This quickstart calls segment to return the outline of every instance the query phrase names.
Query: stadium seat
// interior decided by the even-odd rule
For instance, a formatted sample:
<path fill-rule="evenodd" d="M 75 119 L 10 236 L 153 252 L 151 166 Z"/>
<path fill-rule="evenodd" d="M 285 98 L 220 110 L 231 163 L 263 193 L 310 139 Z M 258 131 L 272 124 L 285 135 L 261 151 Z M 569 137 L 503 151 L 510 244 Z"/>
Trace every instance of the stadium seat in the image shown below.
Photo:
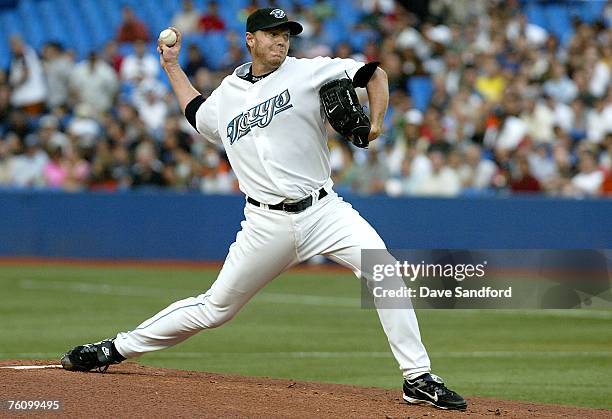
<path fill-rule="evenodd" d="M 118 50 L 119 54 L 125 57 L 134 53 L 134 47 L 132 43 L 120 43 L 118 46 Z"/>
<path fill-rule="evenodd" d="M 606 4 L 606 0 L 591 0 L 582 2 L 570 3 L 571 6 L 574 6 L 578 9 L 576 15 L 583 21 L 588 23 L 592 23 L 598 19 L 602 18 L 604 9 Z"/>
<path fill-rule="evenodd" d="M 92 5 L 85 9 L 87 13 L 92 13 L 89 18 L 101 20 L 105 27 L 107 35 L 105 40 L 107 41 L 115 36 L 117 30 L 121 20 L 121 9 L 117 7 L 115 3 L 108 1 L 82 0 Z"/>
<path fill-rule="evenodd" d="M 543 6 L 535 2 L 528 2 L 525 6 L 524 12 L 527 18 L 528 22 L 547 29 L 548 31 L 548 21 Z"/>
<path fill-rule="evenodd" d="M 57 10 L 57 6 L 55 3 L 47 1 L 38 2 L 38 6 L 40 13 L 46 39 L 46 41 L 55 41 L 60 42 L 63 46 L 67 47 L 70 41 L 66 31 L 63 30 L 62 23 L 57 17 L 59 13 Z"/>
<path fill-rule="evenodd" d="M 102 48 L 107 41 L 112 38 L 113 34 L 109 32 L 107 28 L 110 26 L 109 20 L 105 13 L 102 13 L 95 0 L 84 0 L 80 2 L 81 12 L 88 28 L 91 30 L 92 41 L 95 48 Z"/>
<path fill-rule="evenodd" d="M 20 20 L 17 13 L 15 9 L 11 10 L 8 10 L 2 13 L 2 25 L 7 36 L 9 37 L 15 34 L 20 34 L 18 35 L 24 36 L 24 30 Z"/>
<path fill-rule="evenodd" d="M 210 66 L 214 69 L 218 69 L 220 66 L 224 56 L 228 49 L 228 42 L 224 33 L 218 32 L 220 33 L 213 33 L 190 35 L 189 40 L 197 45 L 203 53 Z"/>
<path fill-rule="evenodd" d="M 352 41 L 354 33 L 349 37 L 343 22 L 339 19 L 331 18 L 323 21 L 323 29 L 326 33 L 326 35 L 330 42 L 332 47 L 335 47 L 338 43 Z"/>
<path fill-rule="evenodd" d="M 53 2 L 58 4 L 58 12 L 57 19 L 61 22 L 63 27 L 69 38 L 69 45 L 76 51 L 78 59 L 83 59 L 94 47 L 91 40 L 91 33 L 87 30 L 83 20 L 84 20 L 77 5 L 79 1 L 69 0 L 56 0 Z"/>
<path fill-rule="evenodd" d="M 415 107 L 423 113 L 429 105 L 433 91 L 432 79 L 428 76 L 413 76 L 408 79 L 407 84 L 407 89 L 411 97 Z"/>
<path fill-rule="evenodd" d="M 363 13 L 353 2 L 348 2 L 341 0 L 334 0 L 333 3 L 335 3 L 336 17 L 342 21 L 345 27 L 349 28 L 361 20 Z"/>
<path fill-rule="evenodd" d="M 566 45 L 569 41 L 574 33 L 570 17 L 570 12 L 567 4 L 553 4 L 555 3 L 546 5 L 545 12 L 547 19 L 547 25 L 545 28 L 552 33 L 560 40 L 561 44 Z"/>
<path fill-rule="evenodd" d="M 10 52 L 8 46 L 4 43 L 0 43 L 0 69 L 5 69 L 9 67 L 10 63 Z"/>
<path fill-rule="evenodd" d="M 365 45 L 370 41 L 376 41 L 376 33 L 370 30 L 356 30 L 350 35 L 349 40 L 355 52 L 363 52 Z"/>
<path fill-rule="evenodd" d="M 23 26 L 25 38 L 29 45 L 39 51 L 45 41 L 45 35 L 40 29 L 40 24 L 41 18 L 37 8 L 32 0 L 23 0 L 19 2 L 17 9 L 17 15 Z"/>

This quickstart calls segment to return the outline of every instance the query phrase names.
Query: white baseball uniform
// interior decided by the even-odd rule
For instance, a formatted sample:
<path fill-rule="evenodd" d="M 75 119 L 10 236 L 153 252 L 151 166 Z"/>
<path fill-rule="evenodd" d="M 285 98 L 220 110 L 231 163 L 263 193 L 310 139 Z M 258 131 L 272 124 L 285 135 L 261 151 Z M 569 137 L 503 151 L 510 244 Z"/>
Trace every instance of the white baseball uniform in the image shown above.
<path fill-rule="evenodd" d="M 288 56 L 281 66 L 266 77 L 254 83 L 240 77 L 249 72 L 250 62 L 238 68 L 226 78 L 196 112 L 196 128 L 208 140 L 224 146 L 243 193 L 264 205 L 245 204 L 245 218 L 216 280 L 208 291 L 200 295 L 175 302 L 131 331 L 117 334 L 115 346 L 119 353 L 128 358 L 175 345 L 202 330 L 220 326 L 229 320 L 266 284 L 287 269 L 316 255 L 324 255 L 349 268 L 359 277 L 361 273 L 361 249 L 386 249 L 376 231 L 347 203 L 332 190 L 326 129 L 318 95 L 319 88 L 328 81 L 348 76 L 352 78 L 363 64 L 350 59 L 333 59 L 329 58 L 299 59 Z M 412 377 L 430 371 L 430 361 L 421 340 L 415 313 L 411 308 L 377 310 L 392 351 L 405 377 Z M 295 202 L 312 195 L 313 204 L 302 212 L 291 213 L 266 207 L 284 201 Z M 323 187 L 328 195 L 319 200 L 319 191 Z"/>

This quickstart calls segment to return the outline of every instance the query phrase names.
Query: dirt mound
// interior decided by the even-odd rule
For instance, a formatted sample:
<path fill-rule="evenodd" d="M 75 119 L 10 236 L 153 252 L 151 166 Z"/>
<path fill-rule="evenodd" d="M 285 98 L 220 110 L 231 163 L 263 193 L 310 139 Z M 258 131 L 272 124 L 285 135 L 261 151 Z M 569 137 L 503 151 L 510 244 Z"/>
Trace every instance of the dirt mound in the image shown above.
<path fill-rule="evenodd" d="M 16 410 L 8 411 L 7 400 L 56 400 L 61 402 L 61 417 L 303 417 L 355 417 L 404 418 L 485 417 L 500 416 L 506 418 L 544 417 L 549 418 L 577 417 L 584 418 L 612 417 L 612 411 L 491 399 L 476 397 L 467 397 L 469 405 L 466 412 L 443 411 L 423 406 L 406 405 L 401 400 L 400 389 L 392 390 L 254 377 L 246 377 L 145 367 L 136 363 L 128 362 L 112 367 L 105 374 L 69 372 L 59 369 L 30 369 L 24 370 L 0 369 L 0 416 L 18 417 Z M 19 365 L 57 365 L 57 361 L 22 361 L 0 361 L 0 366 Z M 32 416 L 32 411 L 23 412 L 23 416 Z"/>

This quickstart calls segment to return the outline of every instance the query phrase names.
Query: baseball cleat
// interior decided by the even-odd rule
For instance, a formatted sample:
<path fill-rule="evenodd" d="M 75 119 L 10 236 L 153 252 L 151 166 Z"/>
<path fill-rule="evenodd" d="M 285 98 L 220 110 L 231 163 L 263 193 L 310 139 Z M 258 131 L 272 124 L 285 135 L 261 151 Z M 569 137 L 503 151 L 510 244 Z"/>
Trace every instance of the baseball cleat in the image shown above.
<path fill-rule="evenodd" d="M 110 364 L 117 364 L 125 360 L 116 350 L 113 344 L 113 340 L 102 340 L 104 341 L 77 346 L 63 355 L 60 361 L 63 368 L 70 371 L 88 371 L 96 369 L 100 372 L 105 372 Z"/>
<path fill-rule="evenodd" d="M 405 379 L 403 385 L 403 398 L 407 403 L 414 404 L 420 404 L 425 403 L 441 409 L 450 410 L 464 410 L 468 407 L 466 401 L 457 393 L 447 388 L 441 378 L 433 374 L 426 373 L 413 380 Z"/>

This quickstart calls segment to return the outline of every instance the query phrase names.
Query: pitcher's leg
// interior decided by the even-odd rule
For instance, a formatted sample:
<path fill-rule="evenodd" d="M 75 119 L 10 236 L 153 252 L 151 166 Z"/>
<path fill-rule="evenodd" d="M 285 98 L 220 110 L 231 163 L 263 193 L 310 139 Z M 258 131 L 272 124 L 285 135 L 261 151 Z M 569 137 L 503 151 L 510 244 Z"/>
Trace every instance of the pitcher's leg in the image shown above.
<path fill-rule="evenodd" d="M 332 200 L 327 204 L 323 215 L 318 220 L 317 226 L 311 235 L 312 249 L 318 248 L 320 253 L 324 254 L 333 260 L 351 269 L 359 278 L 361 274 L 361 249 L 386 249 L 385 244 L 378 234 L 362 216 L 347 203 L 331 195 Z M 422 343 L 417 318 L 408 299 L 407 301 L 409 308 L 378 308 L 377 312 L 383 328 L 386 334 L 392 351 L 405 377 L 413 377 L 430 371 L 430 361 L 425 348 Z"/>
<path fill-rule="evenodd" d="M 176 302 L 144 322 L 135 329 L 126 333 L 119 333 L 115 341 L 115 347 L 120 354 L 127 358 L 135 357 L 144 353 L 170 347 L 205 329 L 217 327 L 228 321 L 266 284 L 296 262 L 294 236 L 289 229 L 292 227 L 289 219 L 281 214 L 259 209 L 244 210 L 248 220 L 243 223 L 243 230 L 238 233 L 235 243 L 231 246 L 225 262 L 216 280 L 208 291 L 203 294 Z"/>

